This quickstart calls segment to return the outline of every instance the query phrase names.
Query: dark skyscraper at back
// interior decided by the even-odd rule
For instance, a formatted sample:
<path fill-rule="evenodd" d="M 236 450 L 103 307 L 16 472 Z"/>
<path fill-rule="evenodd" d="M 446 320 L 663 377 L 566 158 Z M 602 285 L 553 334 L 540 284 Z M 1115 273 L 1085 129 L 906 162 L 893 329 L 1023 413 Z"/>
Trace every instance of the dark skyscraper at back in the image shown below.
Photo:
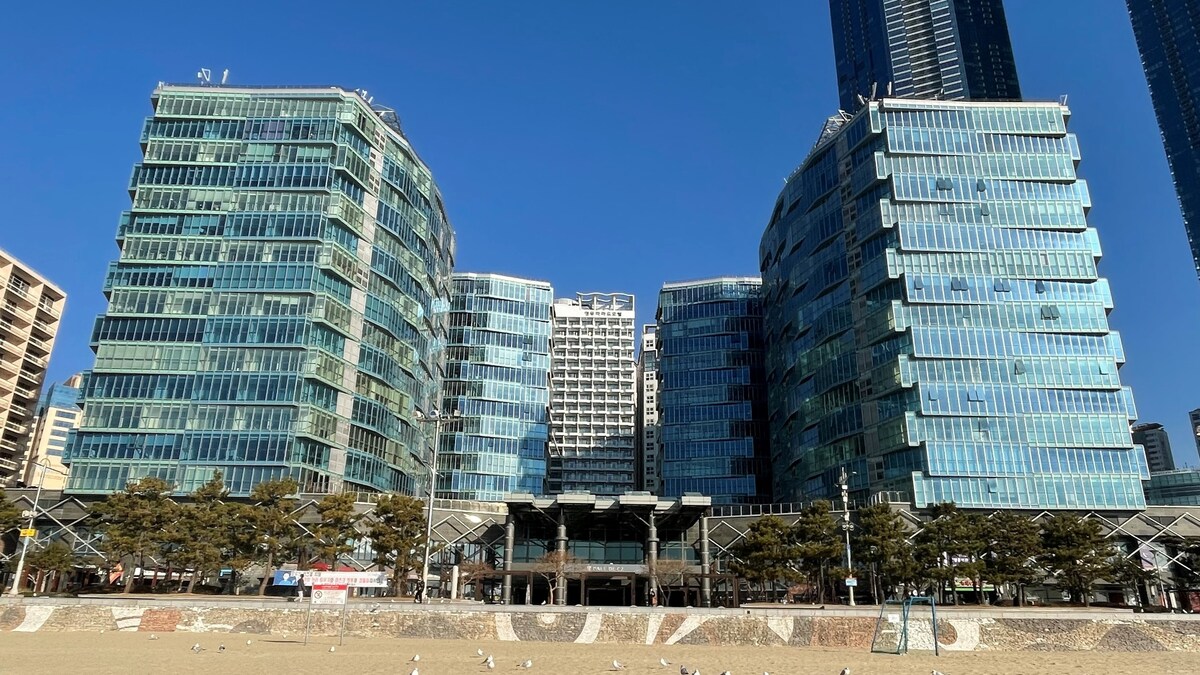
<path fill-rule="evenodd" d="M 1200 274 L 1200 49 L 1197 45 L 1197 37 L 1200 33 L 1200 0 L 1127 0 L 1130 16 L 1179 200 L 1194 261 Z"/>
<path fill-rule="evenodd" d="M 1002 0 L 830 0 L 840 105 L 846 111 L 853 112 L 860 107 L 858 96 L 869 97 L 874 84 L 876 95 L 915 98 L 966 100 L 1019 100 L 1021 96 Z"/>

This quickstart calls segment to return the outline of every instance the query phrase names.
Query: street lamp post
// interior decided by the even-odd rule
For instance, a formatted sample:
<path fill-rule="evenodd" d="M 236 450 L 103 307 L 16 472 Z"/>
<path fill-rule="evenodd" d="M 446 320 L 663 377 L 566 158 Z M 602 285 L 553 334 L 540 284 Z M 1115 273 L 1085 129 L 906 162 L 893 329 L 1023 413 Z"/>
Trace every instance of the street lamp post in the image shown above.
<path fill-rule="evenodd" d="M 433 423 L 435 430 L 435 435 L 430 463 L 428 465 L 430 473 L 429 489 L 426 507 L 426 519 L 425 544 L 420 585 L 418 592 L 417 601 L 423 601 L 427 596 L 426 586 L 428 578 L 432 545 L 432 524 L 437 476 L 437 465 L 441 434 L 443 426 L 446 422 L 462 417 L 460 411 L 455 410 L 448 416 L 439 412 L 432 415 L 426 415 L 418 411 L 415 416 L 418 421 L 424 423 Z"/>
<path fill-rule="evenodd" d="M 848 495 L 848 484 L 849 476 L 843 466 L 840 477 L 840 486 L 843 505 L 843 518 L 841 526 L 844 531 L 845 543 L 846 567 L 849 575 L 853 576 L 850 532 L 855 528 L 850 519 L 850 513 Z M 855 597 L 855 585 L 847 585 L 849 596 L 849 606 L 856 606 Z"/>
<path fill-rule="evenodd" d="M 38 475 L 33 507 L 30 512 L 27 529 L 35 529 L 35 522 L 40 503 L 40 499 L 46 470 L 50 469 L 62 474 L 66 474 L 48 466 L 43 460 L 37 463 L 41 470 Z M 9 593 L 12 596 L 19 596 L 26 558 L 32 537 L 22 537 L 23 541 L 21 551 L 15 571 L 13 583 Z"/>

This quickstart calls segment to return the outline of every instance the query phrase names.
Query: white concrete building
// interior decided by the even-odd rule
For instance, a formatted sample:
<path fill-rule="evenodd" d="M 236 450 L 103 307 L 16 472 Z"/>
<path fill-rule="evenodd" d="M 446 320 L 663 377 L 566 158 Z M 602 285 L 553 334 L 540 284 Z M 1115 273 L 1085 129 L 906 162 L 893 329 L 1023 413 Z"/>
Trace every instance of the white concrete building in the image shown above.
<path fill-rule="evenodd" d="M 658 495 L 661 487 L 661 447 L 658 404 L 657 324 L 647 324 L 642 326 L 641 347 L 637 367 L 638 405 L 638 422 L 637 427 L 638 441 L 640 489 Z"/>
<path fill-rule="evenodd" d="M 558 299 L 552 308 L 551 371 L 551 431 L 548 491 L 554 493 L 585 490 L 597 494 L 618 494 L 637 489 L 641 483 L 637 476 L 635 395 L 634 297 L 630 294 L 581 293 L 574 299 Z"/>
<path fill-rule="evenodd" d="M 17 259 L 0 250 L 0 486 L 18 478 L 23 466 L 38 398 L 42 386 L 66 297 L 64 292 Z"/>

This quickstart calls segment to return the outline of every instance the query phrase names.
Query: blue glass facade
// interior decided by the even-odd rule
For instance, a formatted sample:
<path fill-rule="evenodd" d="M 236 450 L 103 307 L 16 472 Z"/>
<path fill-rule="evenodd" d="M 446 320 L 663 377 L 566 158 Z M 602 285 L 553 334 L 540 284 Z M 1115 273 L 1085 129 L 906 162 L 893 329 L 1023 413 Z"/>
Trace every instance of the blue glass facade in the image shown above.
<path fill-rule="evenodd" d="M 1197 270 L 1200 275 L 1200 49 L 1197 45 L 1197 37 L 1200 33 L 1200 0 L 1127 0 L 1130 16 L 1183 216 L 1186 231 Z"/>
<path fill-rule="evenodd" d="M 873 90 L 877 96 L 983 100 L 1019 100 L 1021 96 L 1002 0 L 829 0 L 841 109 L 853 112 L 860 108 L 859 96 L 870 98 Z"/>
<path fill-rule="evenodd" d="M 153 95 L 154 112 L 142 132 L 143 161 L 135 166 L 129 187 L 133 203 L 117 230 L 120 258 L 110 266 L 103 290 L 110 304 L 91 335 L 96 362 L 83 387 L 84 420 L 63 461 L 71 465 L 69 492 L 103 493 L 121 489 L 129 479 L 154 474 L 189 492 L 220 469 L 234 494 L 245 494 L 260 481 L 291 475 L 306 493 L 348 490 L 418 493 L 429 483 L 422 463 L 432 450 L 433 433 L 415 420 L 415 412 L 434 410 L 441 384 L 455 237 L 428 169 L 411 148 L 393 111 L 372 105 L 358 93 L 337 88 L 269 88 L 161 85 Z"/>
<path fill-rule="evenodd" d="M 834 497 L 840 467 L 856 472 L 850 486 L 856 493 L 894 491 L 910 495 L 917 507 L 945 501 L 981 508 L 1142 508 L 1141 480 L 1148 477 L 1144 452 L 1132 442 L 1129 425 L 1136 416 L 1132 393 L 1121 384 L 1117 368 L 1126 360 L 1119 336 L 1107 326 L 1113 299 L 1106 281 L 1098 277 L 1099 239 L 1085 219 L 1091 202 L 1086 183 L 1077 177 L 1078 143 L 1067 130 L 1068 109 L 1051 103 L 970 103 L 890 99 L 872 102 L 857 115 L 832 117 L 815 149 L 785 185 L 762 241 L 769 418 L 776 501 Z"/>
<path fill-rule="evenodd" d="M 766 397 L 763 352 L 761 281 L 756 278 L 723 278 L 690 283 L 666 284 L 659 295 L 657 339 L 659 378 L 659 419 L 662 450 L 662 495 L 673 498 L 692 491 L 711 496 L 713 504 L 737 504 L 771 501 L 770 461 L 766 429 Z"/>
<path fill-rule="evenodd" d="M 550 314 L 553 292 L 548 283 L 487 274 L 458 273 L 452 277 L 453 286 L 443 412 L 458 411 L 462 419 L 446 422 L 440 446 L 437 496 L 442 498 L 499 501 L 508 493 L 544 494 L 547 468 L 547 445 L 549 430 Z"/>

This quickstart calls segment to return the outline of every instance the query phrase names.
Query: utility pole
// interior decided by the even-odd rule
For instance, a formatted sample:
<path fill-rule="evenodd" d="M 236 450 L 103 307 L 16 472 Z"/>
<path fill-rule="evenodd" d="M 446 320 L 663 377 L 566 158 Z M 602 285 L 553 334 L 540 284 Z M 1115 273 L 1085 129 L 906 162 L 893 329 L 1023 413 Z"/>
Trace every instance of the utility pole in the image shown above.
<path fill-rule="evenodd" d="M 845 554 L 846 568 L 849 575 L 848 579 L 853 577 L 852 557 L 850 533 L 855 528 L 850 519 L 850 514 L 848 494 L 848 484 L 849 476 L 846 469 L 842 466 L 840 478 L 840 486 L 843 505 L 843 519 L 841 524 L 845 538 Z M 856 606 L 855 591 L 857 580 L 856 578 L 853 585 L 847 583 L 849 595 L 849 606 Z"/>
<path fill-rule="evenodd" d="M 40 497 L 43 487 L 46 470 L 50 469 L 59 473 L 63 472 L 50 468 L 44 460 L 37 464 L 41 470 L 38 474 L 36 490 L 32 508 L 29 512 L 29 517 L 27 529 L 35 530 L 35 522 L 40 506 Z M 20 588 L 22 584 L 26 557 L 31 541 L 35 537 L 20 537 L 23 541 L 15 572 L 14 579 L 9 595 L 17 597 L 20 593 Z"/>
<path fill-rule="evenodd" d="M 432 524 L 434 509 L 434 501 L 437 477 L 437 465 L 441 434 L 443 426 L 446 422 L 462 417 L 460 411 L 454 410 L 450 416 L 439 413 L 431 415 L 426 415 L 418 411 L 415 416 L 418 421 L 424 423 L 433 423 L 435 430 L 435 435 L 431 459 L 428 466 L 430 473 L 429 487 L 426 508 L 426 519 L 425 544 L 418 600 L 423 601 L 428 598 L 427 585 L 432 545 Z"/>

